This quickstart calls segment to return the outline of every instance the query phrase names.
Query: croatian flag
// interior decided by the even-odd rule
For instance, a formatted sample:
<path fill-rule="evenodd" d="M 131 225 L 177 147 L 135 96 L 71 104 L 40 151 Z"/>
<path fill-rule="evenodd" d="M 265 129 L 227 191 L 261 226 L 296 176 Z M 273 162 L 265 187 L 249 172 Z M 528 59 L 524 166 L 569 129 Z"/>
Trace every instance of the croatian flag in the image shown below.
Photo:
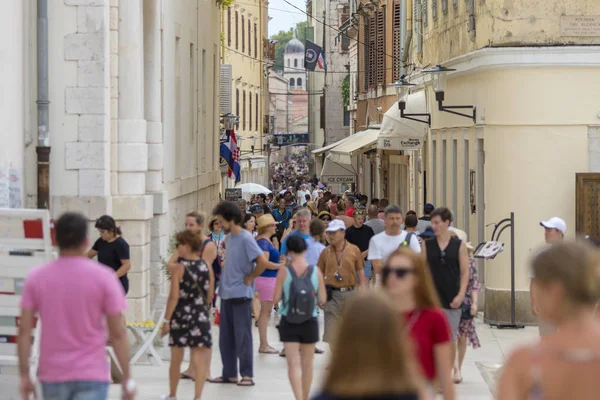
<path fill-rule="evenodd" d="M 321 68 L 322 70 L 326 70 L 327 68 L 325 60 L 325 56 L 322 50 L 321 48 L 321 50 L 318 57 L 317 63 L 320 69 Z"/>
<path fill-rule="evenodd" d="M 240 151 L 237 145 L 237 141 L 234 130 L 230 130 L 228 133 L 228 141 L 221 143 L 220 148 L 220 155 L 228 165 L 228 177 L 235 175 L 235 182 L 237 183 L 241 180 L 240 171 L 240 165 L 239 161 L 240 157 Z"/>

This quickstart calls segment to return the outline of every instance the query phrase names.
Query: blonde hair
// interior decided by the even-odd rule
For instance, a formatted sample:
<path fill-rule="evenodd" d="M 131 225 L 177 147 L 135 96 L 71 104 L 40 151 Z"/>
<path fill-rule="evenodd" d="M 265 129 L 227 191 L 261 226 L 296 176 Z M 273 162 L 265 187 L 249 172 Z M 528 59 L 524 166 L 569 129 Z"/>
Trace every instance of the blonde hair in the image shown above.
<path fill-rule="evenodd" d="M 197 225 L 204 227 L 204 225 L 206 218 L 206 214 L 202 212 L 199 212 L 193 211 L 186 214 L 186 219 L 187 217 L 191 217 L 195 218 Z"/>
<path fill-rule="evenodd" d="M 563 286 L 566 297 L 571 306 L 593 306 L 600 301 L 600 259 L 598 251 L 583 243 L 565 242 L 553 245 L 539 254 L 534 259 L 532 263 L 535 280 L 543 285 L 555 282 L 559 282 Z"/>
<path fill-rule="evenodd" d="M 324 391 L 335 396 L 352 396 L 357 398 L 366 396 L 417 393 L 420 386 L 420 380 L 418 376 L 416 366 L 403 331 L 403 324 L 399 315 L 391 300 L 384 293 L 371 291 L 358 291 L 348 302 L 344 310 L 331 345 L 332 349 L 332 358 L 324 383 Z"/>
<path fill-rule="evenodd" d="M 419 309 L 430 308 L 440 308 L 441 304 L 436 290 L 433 281 L 430 270 L 426 262 L 421 255 L 416 253 L 408 247 L 400 247 L 388 257 L 386 264 L 396 257 L 407 257 L 411 262 L 415 271 L 415 275 L 417 278 L 417 283 L 414 294 L 416 304 Z M 387 280 L 384 280 L 382 285 L 387 286 Z"/>

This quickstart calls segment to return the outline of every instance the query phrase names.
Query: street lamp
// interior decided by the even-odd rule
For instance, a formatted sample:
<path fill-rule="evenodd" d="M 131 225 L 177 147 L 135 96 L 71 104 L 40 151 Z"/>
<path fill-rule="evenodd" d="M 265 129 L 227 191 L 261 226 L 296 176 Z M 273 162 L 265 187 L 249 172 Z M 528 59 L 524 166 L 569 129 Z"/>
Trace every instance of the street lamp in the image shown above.
<path fill-rule="evenodd" d="M 472 119 L 475 124 L 476 122 L 476 107 L 471 105 L 457 106 L 443 106 L 444 96 L 444 92 L 446 84 L 446 77 L 448 72 L 456 71 L 457 70 L 447 68 L 440 65 L 435 66 L 424 70 L 421 72 L 431 74 L 433 79 L 433 86 L 436 96 L 436 100 L 438 103 L 438 107 L 439 111 L 446 112 L 456 115 Z M 472 115 L 453 111 L 456 109 L 472 109 Z"/>
<path fill-rule="evenodd" d="M 416 86 L 408 82 L 402 76 L 400 80 L 389 85 L 391 87 L 395 87 L 401 118 L 412 120 L 418 122 L 425 123 L 431 126 L 431 114 L 427 113 L 417 113 L 405 114 L 404 112 L 406 108 L 406 101 L 407 101 L 410 88 Z M 413 117 L 425 117 L 426 120 L 419 119 Z"/>
<path fill-rule="evenodd" d="M 251 153 L 254 155 L 256 140 L 258 139 L 255 135 L 249 137 L 249 140 L 250 138 L 252 142 L 251 147 Z"/>

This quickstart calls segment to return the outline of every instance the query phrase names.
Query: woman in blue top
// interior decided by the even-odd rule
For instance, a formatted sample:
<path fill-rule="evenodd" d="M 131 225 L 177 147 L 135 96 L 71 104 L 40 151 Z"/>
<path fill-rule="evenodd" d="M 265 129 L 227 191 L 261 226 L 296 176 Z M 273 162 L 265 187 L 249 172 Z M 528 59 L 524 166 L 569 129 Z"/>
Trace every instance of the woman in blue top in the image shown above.
<path fill-rule="evenodd" d="M 280 268 L 277 275 L 277 283 L 275 288 L 274 301 L 278 302 L 283 298 L 279 313 L 282 317 L 279 325 L 280 339 L 283 343 L 288 365 L 288 374 L 294 395 L 296 400 L 307 400 L 309 395 L 313 372 L 313 359 L 315 351 L 315 345 L 319 340 L 319 331 L 317 317 L 317 304 L 322 305 L 327 301 L 323 276 L 319 268 L 310 265 L 306 262 L 305 255 L 307 248 L 306 242 L 300 235 L 291 235 L 287 240 L 287 254 L 291 260 L 286 268 Z M 290 297 L 290 288 L 292 281 L 292 273 L 287 269 L 293 269 L 296 276 L 302 277 L 311 271 L 311 282 L 316 294 L 317 298 L 313 312 L 313 318 L 305 322 L 295 324 L 287 321 L 288 309 L 287 301 Z"/>
<path fill-rule="evenodd" d="M 277 273 L 277 269 L 266 269 L 260 276 L 255 279 L 255 288 L 258 293 L 260 302 L 260 310 L 257 322 L 258 324 L 260 343 L 258 353 L 271 354 L 277 354 L 280 352 L 268 344 L 267 335 L 267 330 L 268 322 L 273 306 L 273 297 L 275 288 Z M 276 222 L 272 215 L 266 214 L 259 218 L 257 223 L 258 231 L 257 243 L 271 262 L 279 264 L 280 252 L 272 245 L 271 238 L 276 233 Z"/>

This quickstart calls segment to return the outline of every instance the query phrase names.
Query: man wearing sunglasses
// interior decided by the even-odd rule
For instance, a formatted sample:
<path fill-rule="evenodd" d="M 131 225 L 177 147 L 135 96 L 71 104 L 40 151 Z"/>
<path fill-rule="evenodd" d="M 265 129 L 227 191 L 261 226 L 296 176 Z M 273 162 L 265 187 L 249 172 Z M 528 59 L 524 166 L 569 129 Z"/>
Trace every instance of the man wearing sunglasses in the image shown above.
<path fill-rule="evenodd" d="M 458 238 L 450 235 L 450 225 L 453 219 L 452 213 L 448 208 L 442 207 L 434 210 L 431 214 L 431 222 L 435 236 L 426 240 L 423 249 L 423 256 L 429 265 L 434 283 L 442 306 L 449 320 L 453 341 L 457 340 L 462 311 L 461 309 L 469 279 L 469 258 L 466 243 Z"/>

